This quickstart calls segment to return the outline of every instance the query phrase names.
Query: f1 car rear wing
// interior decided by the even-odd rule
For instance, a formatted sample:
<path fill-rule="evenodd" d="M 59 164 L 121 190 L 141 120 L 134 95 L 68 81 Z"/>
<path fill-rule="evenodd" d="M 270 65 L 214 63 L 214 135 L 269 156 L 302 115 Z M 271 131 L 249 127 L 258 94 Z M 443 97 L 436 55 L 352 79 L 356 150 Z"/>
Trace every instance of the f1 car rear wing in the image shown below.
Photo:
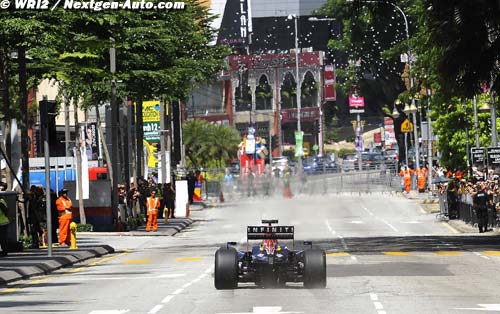
<path fill-rule="evenodd" d="M 294 226 L 247 226 L 247 240 L 255 240 L 276 239 L 287 239 L 294 240 Z"/>

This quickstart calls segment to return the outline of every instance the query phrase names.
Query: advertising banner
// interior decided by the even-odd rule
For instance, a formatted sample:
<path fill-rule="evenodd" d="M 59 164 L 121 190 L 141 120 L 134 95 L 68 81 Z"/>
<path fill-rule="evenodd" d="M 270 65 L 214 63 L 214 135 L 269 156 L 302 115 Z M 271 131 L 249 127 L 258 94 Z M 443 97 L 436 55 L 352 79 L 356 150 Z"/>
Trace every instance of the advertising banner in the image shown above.
<path fill-rule="evenodd" d="M 335 77 L 334 66 L 332 65 L 326 65 L 324 71 L 324 89 L 325 101 L 335 101 L 336 99 L 335 84 L 336 82 Z"/>
<path fill-rule="evenodd" d="M 304 155 L 303 148 L 303 132 L 301 131 L 295 131 L 295 155 L 296 157 L 300 157 Z"/>
<path fill-rule="evenodd" d="M 84 147 L 84 152 L 82 155 L 82 160 L 86 155 L 86 160 L 89 161 L 94 160 L 98 160 L 99 154 L 99 137 L 97 129 L 97 123 L 80 123 L 79 128 L 80 144 L 83 149 Z"/>
<path fill-rule="evenodd" d="M 484 165 L 485 157 L 485 149 L 483 148 L 471 148 L 471 156 L 472 164 L 475 165 Z"/>
<path fill-rule="evenodd" d="M 388 117 L 384 117 L 384 135 L 385 147 L 387 148 L 391 148 L 393 144 L 397 142 L 396 140 L 393 119 Z"/>
<path fill-rule="evenodd" d="M 233 0 L 225 2 L 225 7 L 222 16 L 221 26 L 218 35 L 217 44 L 222 45 L 227 45 L 233 47 L 237 47 L 241 48 L 247 46 L 249 43 L 249 35 L 252 31 L 250 8 L 247 0 Z"/>
<path fill-rule="evenodd" d="M 491 166 L 500 166 L 500 147 L 490 147 L 488 148 L 487 149 L 488 164 L 491 168 Z"/>
<path fill-rule="evenodd" d="M 160 101 L 144 101 L 142 110 L 143 120 L 143 124 L 144 140 L 150 143 L 155 142 L 160 142 Z"/>
<path fill-rule="evenodd" d="M 350 94 L 349 97 L 349 103 L 350 113 L 364 113 L 364 97 L 358 96 L 354 94 Z"/>

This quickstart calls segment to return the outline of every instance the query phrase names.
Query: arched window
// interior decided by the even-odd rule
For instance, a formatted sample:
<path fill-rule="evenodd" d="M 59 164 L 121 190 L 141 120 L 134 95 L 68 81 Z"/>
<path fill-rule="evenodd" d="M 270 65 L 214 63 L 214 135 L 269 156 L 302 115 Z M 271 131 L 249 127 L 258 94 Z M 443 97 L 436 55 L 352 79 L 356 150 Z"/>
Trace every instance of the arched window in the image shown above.
<path fill-rule="evenodd" d="M 259 80 L 259 84 L 256 89 L 256 110 L 268 110 L 272 109 L 272 101 L 273 95 L 271 87 L 268 82 L 267 76 L 263 75 L 262 75 Z"/>
<path fill-rule="evenodd" d="M 293 76 L 289 71 L 285 76 L 285 77 L 281 86 L 281 90 L 280 94 L 281 98 L 281 108 L 283 109 L 287 109 L 296 108 L 296 82 Z"/>
<path fill-rule="evenodd" d="M 313 107 L 317 106 L 318 96 L 318 85 L 314 78 L 313 74 L 309 71 L 306 74 L 302 83 L 301 92 L 301 107 Z"/>

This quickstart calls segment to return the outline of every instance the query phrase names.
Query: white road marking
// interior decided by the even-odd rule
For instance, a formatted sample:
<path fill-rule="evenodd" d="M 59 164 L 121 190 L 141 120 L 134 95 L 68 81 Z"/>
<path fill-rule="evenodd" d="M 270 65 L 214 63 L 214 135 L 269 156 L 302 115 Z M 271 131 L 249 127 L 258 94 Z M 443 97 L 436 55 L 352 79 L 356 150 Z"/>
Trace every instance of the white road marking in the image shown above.
<path fill-rule="evenodd" d="M 383 310 L 383 306 L 381 302 L 376 301 L 374 302 L 373 302 L 376 309 L 379 310 Z"/>
<path fill-rule="evenodd" d="M 398 229 L 397 229 L 391 224 L 384 219 L 382 218 L 376 218 L 383 222 L 393 230 L 393 231 L 398 232 Z"/>
<path fill-rule="evenodd" d="M 372 301 L 378 301 L 378 297 L 377 294 L 373 293 L 370 293 L 370 297 Z"/>
<path fill-rule="evenodd" d="M 209 268 L 205 270 L 206 275 L 207 274 L 213 271 L 213 267 L 209 267 Z"/>
<path fill-rule="evenodd" d="M 467 310 L 484 311 L 494 311 L 492 312 L 498 311 L 496 312 L 500 311 L 500 304 L 476 304 L 480 307 L 478 308 L 454 308 L 457 310 Z"/>
<path fill-rule="evenodd" d="M 475 255 L 481 257 L 481 258 L 489 260 L 490 259 L 489 257 L 482 254 L 478 252 L 473 252 Z"/>
<path fill-rule="evenodd" d="M 130 310 L 126 309 L 128 310 L 98 310 L 90 312 L 89 314 L 122 314 L 130 312 Z"/>
<path fill-rule="evenodd" d="M 409 224 L 419 224 L 422 222 L 418 221 L 405 221 L 407 222 L 402 222 L 400 223 Z"/>
<path fill-rule="evenodd" d="M 369 215 L 374 216 L 374 213 L 369 210 L 367 209 L 369 208 L 364 207 L 363 208 Z"/>
<path fill-rule="evenodd" d="M 331 233 L 332 231 L 333 233 L 333 230 L 328 220 L 325 220 L 325 222 L 327 226 L 327 227 Z"/>
<path fill-rule="evenodd" d="M 349 223 L 354 224 L 362 224 L 365 222 L 361 221 L 352 221 Z"/>
<path fill-rule="evenodd" d="M 351 259 L 355 261 L 357 261 L 357 260 L 356 256 L 352 256 L 351 254 Z"/>
<path fill-rule="evenodd" d="M 154 307 L 147 313 L 149 314 L 155 314 L 163 308 L 163 305 L 157 305 Z"/>
<path fill-rule="evenodd" d="M 184 289 L 180 288 L 176 290 L 171 294 L 176 295 L 177 295 L 183 292 Z"/>
<path fill-rule="evenodd" d="M 189 282 L 185 284 L 181 287 L 183 288 L 186 288 L 192 285 L 192 282 Z"/>
<path fill-rule="evenodd" d="M 174 296 L 172 295 L 168 295 L 168 296 L 164 298 L 161 302 L 162 303 L 167 303 L 171 301 Z"/>
<path fill-rule="evenodd" d="M 223 225 L 222 227 L 223 229 L 227 229 L 232 228 L 233 225 L 229 225 L 231 224 L 227 225 Z"/>
<path fill-rule="evenodd" d="M 304 312 L 288 311 L 282 312 L 282 307 L 280 306 L 276 306 L 274 307 L 253 307 L 252 312 L 248 312 L 230 313 L 218 313 L 221 314 L 250 314 L 254 313 L 265 314 L 289 314 L 302 313 Z"/>
<path fill-rule="evenodd" d="M 325 220 L 325 223 L 327 227 L 332 234 L 333 236 L 337 236 L 340 239 L 344 249 L 345 250 L 347 251 L 348 249 L 347 245 L 344 239 L 340 234 L 336 234 L 336 232 L 331 226 L 328 220 Z"/>

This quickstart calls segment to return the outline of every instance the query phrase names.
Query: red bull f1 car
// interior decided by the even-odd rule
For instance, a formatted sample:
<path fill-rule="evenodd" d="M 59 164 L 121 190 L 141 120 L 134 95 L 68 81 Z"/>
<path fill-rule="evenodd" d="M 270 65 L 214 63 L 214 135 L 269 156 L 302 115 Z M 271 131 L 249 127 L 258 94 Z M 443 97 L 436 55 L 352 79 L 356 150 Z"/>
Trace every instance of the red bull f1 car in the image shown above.
<path fill-rule="evenodd" d="M 228 242 L 226 246 L 219 248 L 215 254 L 215 270 L 214 281 L 216 289 L 233 289 L 238 287 L 238 283 L 250 282 L 262 287 L 283 287 L 288 282 L 303 282 L 304 288 L 326 288 L 326 262 L 325 251 L 318 249 L 312 249 L 312 242 L 304 242 L 305 245 L 309 245 L 311 249 L 301 250 L 294 250 L 294 226 L 276 226 L 279 220 L 262 220 L 262 226 L 247 226 L 247 251 L 239 251 L 234 248 L 236 242 Z M 277 241 L 278 240 L 292 240 L 292 250 Z M 254 246 L 249 250 L 248 240 L 261 240 L 260 244 Z"/>

